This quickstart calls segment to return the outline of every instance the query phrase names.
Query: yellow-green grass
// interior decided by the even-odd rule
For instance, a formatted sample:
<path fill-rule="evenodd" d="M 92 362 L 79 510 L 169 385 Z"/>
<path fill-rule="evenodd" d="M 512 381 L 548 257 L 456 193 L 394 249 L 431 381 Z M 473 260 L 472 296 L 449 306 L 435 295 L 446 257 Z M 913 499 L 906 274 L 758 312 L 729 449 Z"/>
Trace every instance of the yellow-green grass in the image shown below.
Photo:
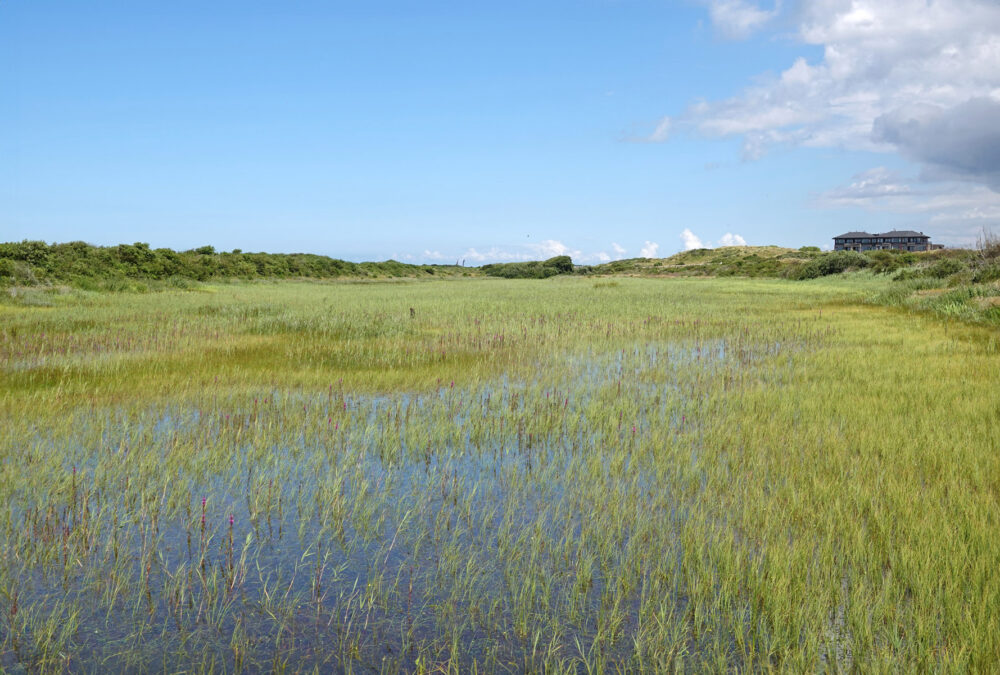
<path fill-rule="evenodd" d="M 246 284 L 146 295 L 67 294 L 49 307 L 5 308 L 0 315 L 0 423 L 0 667 L 45 670 L 169 670 L 598 671 L 743 670 L 900 672 L 988 670 L 1000 657 L 1000 521 L 1000 378 L 995 331 L 859 303 L 891 282 L 858 277 L 815 282 L 659 279 Z"/>

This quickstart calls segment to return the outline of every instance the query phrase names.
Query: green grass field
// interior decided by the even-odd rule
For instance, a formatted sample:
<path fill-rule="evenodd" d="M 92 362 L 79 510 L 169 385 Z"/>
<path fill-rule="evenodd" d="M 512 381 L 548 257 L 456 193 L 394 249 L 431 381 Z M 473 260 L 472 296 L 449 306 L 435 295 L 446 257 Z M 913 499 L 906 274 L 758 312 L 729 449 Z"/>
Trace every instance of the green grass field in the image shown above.
<path fill-rule="evenodd" d="M 875 672 L 987 672 L 1000 661 L 1000 339 L 995 329 L 873 304 L 894 282 L 858 275 L 812 281 L 558 277 L 546 280 L 457 279 L 445 281 L 221 284 L 147 294 L 72 292 L 47 294 L 45 306 L 0 305 L 0 667 L 4 672 L 645 672 L 700 671 Z"/>

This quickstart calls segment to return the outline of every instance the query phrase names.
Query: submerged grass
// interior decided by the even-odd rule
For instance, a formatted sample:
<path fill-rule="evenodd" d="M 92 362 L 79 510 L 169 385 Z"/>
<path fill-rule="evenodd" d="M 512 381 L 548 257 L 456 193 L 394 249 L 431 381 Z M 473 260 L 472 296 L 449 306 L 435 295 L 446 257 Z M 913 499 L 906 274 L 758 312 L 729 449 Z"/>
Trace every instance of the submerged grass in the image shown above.
<path fill-rule="evenodd" d="M 987 671 L 1000 655 L 1000 545 L 994 536 L 1000 514 L 1000 383 L 995 332 L 857 303 L 870 294 L 870 279 L 813 282 L 623 279 L 612 284 L 583 279 L 365 284 L 230 285 L 150 296 L 75 294 L 50 307 L 2 308 L 0 422 L 0 668 L 48 671 L 251 670 L 393 672 L 602 672 L 694 670 L 887 671 Z"/>

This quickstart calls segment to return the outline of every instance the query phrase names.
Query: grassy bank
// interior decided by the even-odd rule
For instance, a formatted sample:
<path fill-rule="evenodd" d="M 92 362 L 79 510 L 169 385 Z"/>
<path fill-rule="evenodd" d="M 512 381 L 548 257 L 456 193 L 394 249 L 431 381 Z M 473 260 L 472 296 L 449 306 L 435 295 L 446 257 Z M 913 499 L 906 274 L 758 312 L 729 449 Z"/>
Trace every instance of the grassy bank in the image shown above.
<path fill-rule="evenodd" d="M 150 295 L 69 293 L 45 307 L 0 306 L 0 424 L 0 666 L 9 670 L 319 670 L 465 672 L 696 670 L 982 671 L 992 667 L 1000 650 L 1000 580 L 995 573 L 1000 484 L 997 337 L 993 330 L 860 303 L 873 292 L 872 279 L 854 276 L 809 281 L 558 277 L 540 282 L 475 279 L 444 282 L 227 284 Z"/>
<path fill-rule="evenodd" d="M 721 277 L 778 278 L 803 281 L 833 277 L 846 277 L 869 286 L 863 297 L 864 302 L 904 308 L 913 311 L 932 314 L 940 318 L 1000 327 L 1000 240 L 985 234 L 976 249 L 949 249 L 924 252 L 879 251 L 857 252 L 824 252 L 815 247 L 792 249 L 771 246 L 751 247 L 728 247 L 686 251 L 664 259 L 634 259 L 617 261 L 585 269 L 586 274 L 605 276 L 682 277 Z"/>
<path fill-rule="evenodd" d="M 721 277 L 776 278 L 803 281 L 846 275 L 870 280 L 870 289 L 865 302 L 890 305 L 973 323 L 1000 326 L 1000 241 L 985 233 L 978 248 L 924 252 L 872 251 L 862 253 L 821 251 L 816 247 L 790 249 L 772 246 L 742 246 L 686 251 L 664 259 L 641 258 L 615 261 L 594 266 L 574 264 L 567 255 L 540 261 L 486 264 L 480 267 L 405 264 L 394 261 L 354 263 L 318 255 L 217 252 L 210 246 L 183 252 L 151 248 L 143 243 L 98 248 L 81 242 L 51 245 L 30 241 L 0 244 L 0 304 L 53 306 L 89 292 L 140 292 L 198 289 L 205 283 L 273 282 L 292 279 L 331 280 L 435 279 L 488 276 L 512 279 L 541 279 L 559 276 Z M 887 288 L 880 282 L 889 279 L 895 282 Z"/>

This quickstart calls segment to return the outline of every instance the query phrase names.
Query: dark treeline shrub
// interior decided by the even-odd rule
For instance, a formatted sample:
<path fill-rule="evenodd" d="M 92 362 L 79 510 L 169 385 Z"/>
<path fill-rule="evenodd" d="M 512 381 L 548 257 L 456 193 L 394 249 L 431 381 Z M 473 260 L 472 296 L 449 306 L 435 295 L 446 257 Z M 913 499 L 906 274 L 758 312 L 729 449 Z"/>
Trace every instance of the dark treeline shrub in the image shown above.
<path fill-rule="evenodd" d="M 871 263 L 870 259 L 861 253 L 853 251 L 835 251 L 816 258 L 792 271 L 789 277 L 797 279 L 812 279 L 839 273 L 852 269 L 862 269 L 868 267 Z"/>
<path fill-rule="evenodd" d="M 980 267 L 975 273 L 972 279 L 975 283 L 985 283 L 1000 280 L 1000 263 L 992 263 Z"/>
<path fill-rule="evenodd" d="M 927 276 L 939 279 L 943 279 L 958 273 L 968 268 L 965 264 L 958 260 L 950 258 L 946 258 L 938 261 L 926 269 Z"/>
<path fill-rule="evenodd" d="M 456 272 L 460 269 L 451 266 L 411 265 L 394 261 L 357 263 L 311 254 L 274 254 L 270 253 L 216 252 L 212 245 L 181 252 L 165 248 L 152 249 L 149 244 L 140 242 L 108 247 L 100 247 L 77 241 L 51 245 L 37 241 L 0 243 L 0 285 L 32 285 L 48 283 L 61 283 L 94 290 L 137 288 L 141 285 L 124 283 L 128 280 L 160 281 L 175 287 L 184 287 L 192 282 L 215 279 L 376 277 L 400 277 L 429 276 L 441 271 Z"/>
<path fill-rule="evenodd" d="M 931 264 L 919 267 L 912 267 L 899 270 L 892 279 L 899 281 L 924 278 L 942 280 L 968 271 L 968 265 L 964 262 L 955 258 L 940 258 Z M 965 274 L 970 278 L 965 280 L 979 281 L 980 271 L 974 274 Z"/>
<path fill-rule="evenodd" d="M 887 274 L 892 273 L 902 268 L 909 267 L 917 261 L 917 256 L 910 252 L 895 250 L 875 250 L 863 253 L 869 260 L 869 267 L 873 272 L 881 274 Z"/>
<path fill-rule="evenodd" d="M 482 266 L 482 270 L 485 275 L 512 279 L 521 278 L 540 279 L 573 272 L 574 268 L 571 258 L 567 256 L 558 256 L 542 261 L 534 261 L 510 263 L 495 263 Z"/>

